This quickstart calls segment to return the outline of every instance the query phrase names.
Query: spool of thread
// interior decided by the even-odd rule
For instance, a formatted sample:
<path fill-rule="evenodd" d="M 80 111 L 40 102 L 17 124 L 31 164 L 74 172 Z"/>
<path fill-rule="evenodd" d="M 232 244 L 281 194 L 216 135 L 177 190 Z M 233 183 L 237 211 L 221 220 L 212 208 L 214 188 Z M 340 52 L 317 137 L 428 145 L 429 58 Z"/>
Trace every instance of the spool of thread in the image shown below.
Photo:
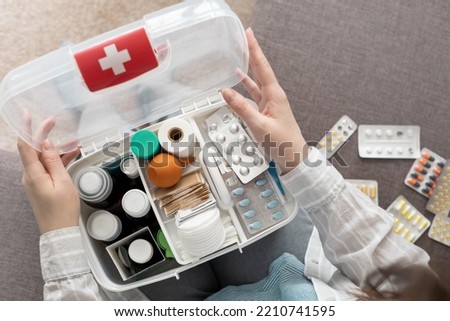
<path fill-rule="evenodd" d="M 134 155 L 141 159 L 148 160 L 158 153 L 160 149 L 159 141 L 157 136 L 154 132 L 147 130 L 140 130 L 133 135 L 130 142 L 130 148 Z"/>
<path fill-rule="evenodd" d="M 190 123 L 183 119 L 169 119 L 163 123 L 158 131 L 158 137 L 160 144 L 164 150 L 178 157 L 182 161 L 186 160 L 190 158 L 194 155 L 194 150 L 195 142 L 193 129 Z"/>
<path fill-rule="evenodd" d="M 182 164 L 176 157 L 171 154 L 165 153 L 160 153 L 153 158 L 149 164 L 147 171 L 148 178 L 157 186 L 161 188 L 168 188 L 173 186 L 178 183 L 181 178 L 182 172 Z"/>
<path fill-rule="evenodd" d="M 87 230 L 90 236 L 95 239 L 100 241 L 109 242 L 113 241 L 118 238 L 122 231 L 122 224 L 119 218 L 113 214 L 107 211 L 103 210 L 98 210 L 90 215 L 87 222 Z"/>

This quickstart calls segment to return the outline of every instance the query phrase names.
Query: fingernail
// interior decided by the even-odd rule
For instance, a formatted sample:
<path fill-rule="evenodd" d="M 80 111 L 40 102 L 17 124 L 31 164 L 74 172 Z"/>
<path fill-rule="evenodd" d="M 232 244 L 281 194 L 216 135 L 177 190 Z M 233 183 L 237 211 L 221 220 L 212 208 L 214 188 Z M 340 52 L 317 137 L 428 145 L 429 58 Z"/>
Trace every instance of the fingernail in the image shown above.
<path fill-rule="evenodd" d="M 44 139 L 43 146 L 44 150 L 51 150 L 53 149 L 53 145 L 50 140 L 46 139 L 45 141 Z"/>
<path fill-rule="evenodd" d="M 248 27 L 246 30 L 246 32 L 250 35 L 254 36 L 254 33 L 251 27 Z"/>

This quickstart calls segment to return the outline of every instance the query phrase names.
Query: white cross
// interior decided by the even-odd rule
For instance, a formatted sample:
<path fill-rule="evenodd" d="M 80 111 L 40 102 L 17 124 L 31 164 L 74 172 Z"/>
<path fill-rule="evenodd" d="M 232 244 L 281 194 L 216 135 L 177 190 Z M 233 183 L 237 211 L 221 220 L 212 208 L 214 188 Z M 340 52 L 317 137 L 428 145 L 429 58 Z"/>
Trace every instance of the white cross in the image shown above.
<path fill-rule="evenodd" d="M 111 68 L 115 76 L 116 76 L 127 71 L 126 70 L 123 63 L 130 61 L 131 58 L 127 49 L 121 50 L 119 53 L 115 44 L 111 44 L 103 48 L 106 55 L 104 58 L 99 59 L 99 63 L 103 71 Z"/>

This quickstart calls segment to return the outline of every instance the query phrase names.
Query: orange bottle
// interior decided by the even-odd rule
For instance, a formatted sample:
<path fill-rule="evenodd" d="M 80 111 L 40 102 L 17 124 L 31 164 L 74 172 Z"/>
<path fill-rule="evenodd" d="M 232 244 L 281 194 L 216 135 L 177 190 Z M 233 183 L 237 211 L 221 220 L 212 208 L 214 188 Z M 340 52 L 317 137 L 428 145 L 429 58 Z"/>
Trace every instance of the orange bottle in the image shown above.
<path fill-rule="evenodd" d="M 168 188 L 173 186 L 178 183 L 181 178 L 182 172 L 182 164 L 179 159 L 171 154 L 165 153 L 160 153 L 151 160 L 147 169 L 147 174 L 149 179 L 157 186 L 161 188 Z"/>

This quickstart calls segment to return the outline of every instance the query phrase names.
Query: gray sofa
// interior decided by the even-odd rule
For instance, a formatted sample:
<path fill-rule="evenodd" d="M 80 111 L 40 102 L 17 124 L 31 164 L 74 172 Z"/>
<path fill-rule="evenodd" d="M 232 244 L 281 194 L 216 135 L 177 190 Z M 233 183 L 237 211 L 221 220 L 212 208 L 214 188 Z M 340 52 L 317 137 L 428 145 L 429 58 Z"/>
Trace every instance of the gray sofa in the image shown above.
<path fill-rule="evenodd" d="M 450 6 L 447 0 L 437 0 L 432 2 L 389 0 L 370 1 L 354 0 L 277 0 L 260 1 L 255 6 L 250 23 L 289 98 L 304 135 L 308 140 L 317 141 L 344 113 L 360 124 L 421 125 L 421 145 L 430 149 L 450 159 L 450 147 L 447 134 L 450 118 Z M 38 251 L 38 231 L 20 184 L 21 168 L 17 155 L 0 151 L 0 164 L 2 175 L 0 182 L 0 236 L 2 267 L 0 272 L 1 300 L 42 300 L 42 287 Z M 426 199 L 403 184 L 403 180 L 412 163 L 412 160 L 379 160 L 359 158 L 357 150 L 357 135 L 355 134 L 339 153 L 349 166 L 335 165 L 346 178 L 374 179 L 378 181 L 380 206 L 385 208 L 401 193 L 431 220 L 434 215 L 425 211 Z M 248 274 L 258 278 L 266 273 L 267 266 L 251 267 L 253 249 L 275 246 L 281 252 L 288 236 L 306 223 L 297 219 L 289 227 L 282 229 L 266 240 L 262 240 L 242 254 L 233 253 L 212 263 L 216 268 L 233 269 L 232 258 L 249 262 Z M 430 253 L 432 266 L 446 284 L 450 284 L 450 250 L 424 235 L 415 243 Z M 205 291 L 209 292 L 222 285 L 218 283 L 205 284 Z M 177 286 L 172 280 L 167 282 L 175 290 Z M 267 254 L 267 263 L 272 259 Z M 305 244 L 299 244 L 299 248 L 304 248 Z"/>

